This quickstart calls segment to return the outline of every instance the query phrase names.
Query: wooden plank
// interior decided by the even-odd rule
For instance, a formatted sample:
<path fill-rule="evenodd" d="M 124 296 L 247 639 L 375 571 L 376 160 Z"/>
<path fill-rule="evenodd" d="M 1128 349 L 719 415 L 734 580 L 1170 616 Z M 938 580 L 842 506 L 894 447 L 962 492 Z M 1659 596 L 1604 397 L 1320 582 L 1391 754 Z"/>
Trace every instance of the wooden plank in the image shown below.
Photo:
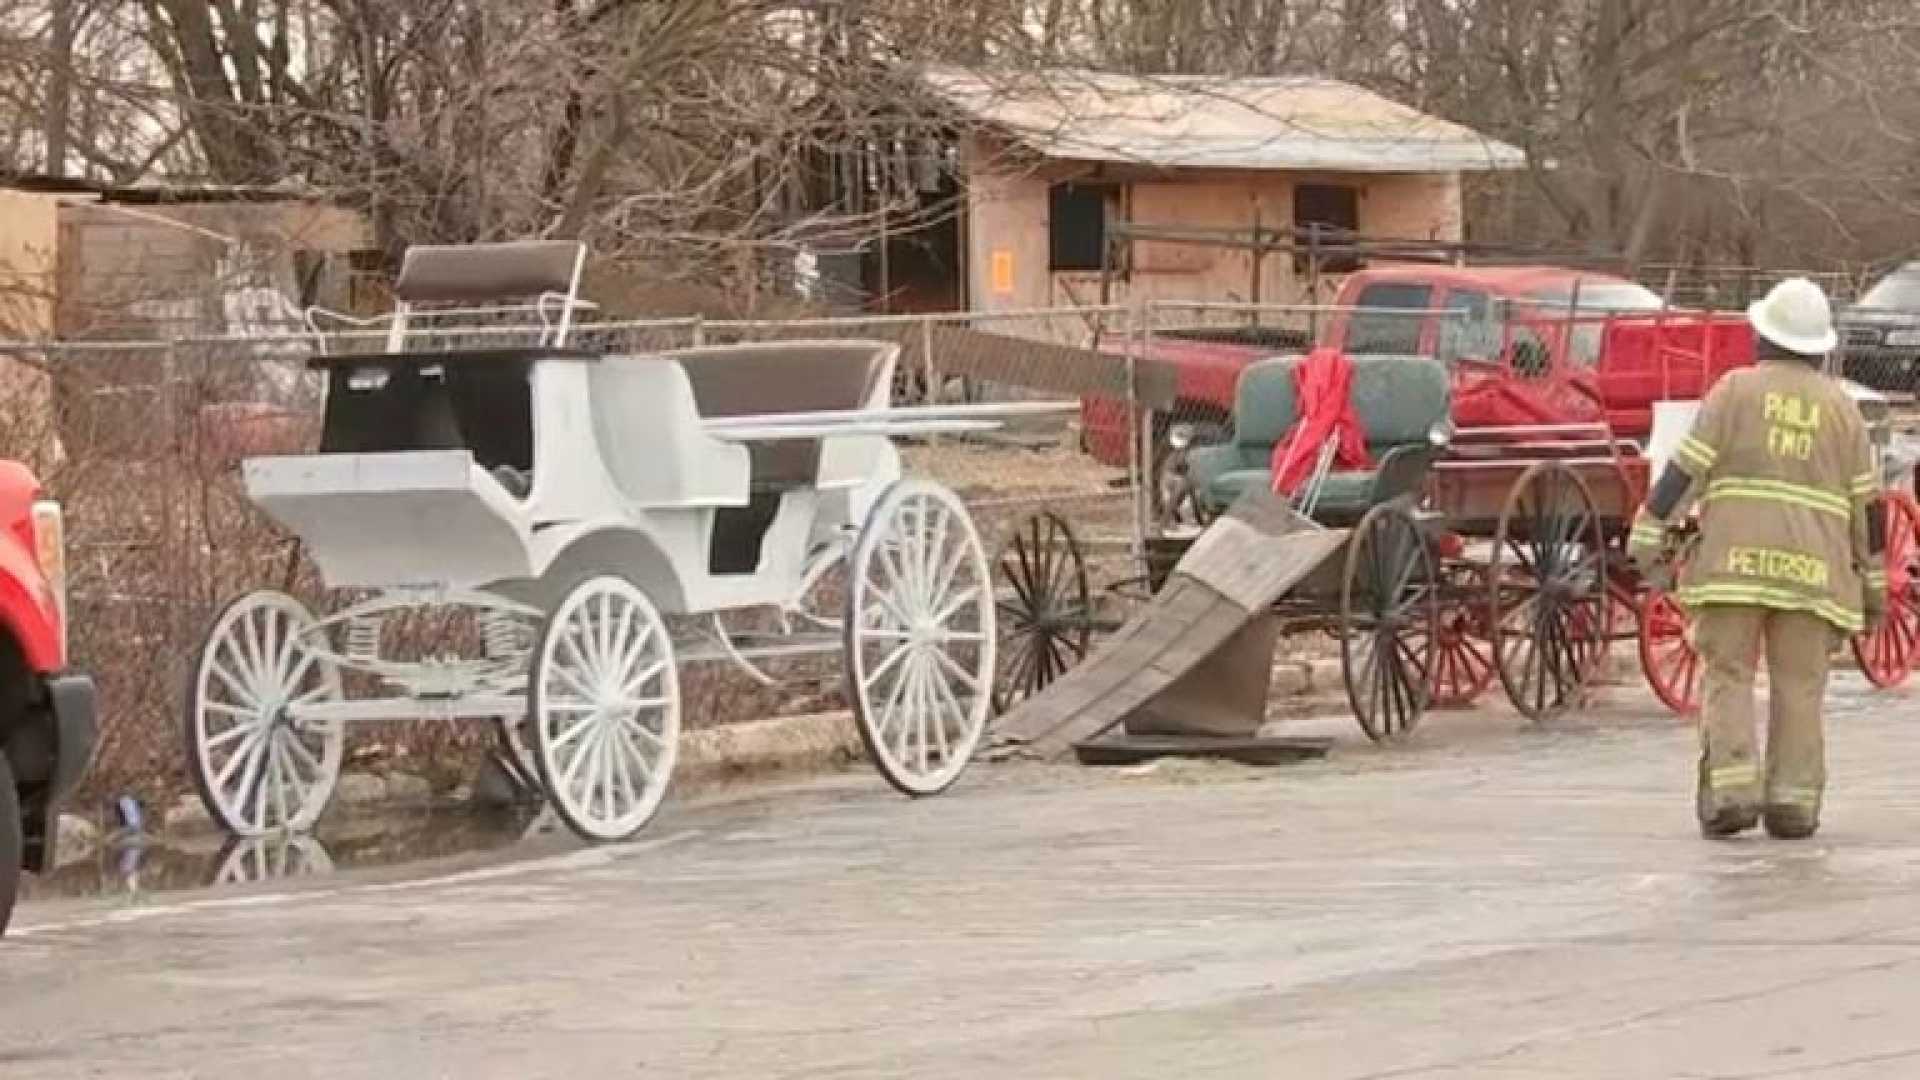
<path fill-rule="evenodd" d="M 1174 569 L 1174 575 L 1198 580 L 1251 612 L 1266 608 L 1343 547 L 1348 531 L 1324 529 L 1298 514 L 1285 501 L 1264 490 L 1255 489 L 1246 493 L 1195 541 Z"/>
<path fill-rule="evenodd" d="M 1106 662 L 1085 664 L 1066 675 L 1045 692 L 1006 715 L 994 729 L 997 742 L 1022 745 L 1029 754 L 1050 760 L 1069 751 L 1073 743 L 1096 735 L 1120 723 L 1225 643 L 1249 617 L 1234 603 L 1214 593 L 1210 603 L 1201 595 L 1202 608 L 1195 619 L 1186 620 L 1178 633 L 1166 634 L 1167 621 L 1149 620 L 1138 635 L 1106 645 L 1097 656 Z M 1184 590 L 1188 596 L 1210 592 L 1196 582 Z"/>
<path fill-rule="evenodd" d="M 1095 654 L 1044 691 L 1001 718 L 995 729 L 996 740 L 1048 759 L 1065 753 L 1076 743 L 1117 725 L 1206 661 L 1285 592 L 1320 568 L 1344 544 L 1345 531 L 1319 529 L 1270 495 L 1255 493 L 1244 499 L 1200 537 L 1159 594 Z"/>
<path fill-rule="evenodd" d="M 1126 398 L 1128 390 L 1127 342 L 1116 334 L 1106 352 L 957 326 L 936 324 L 931 329 L 934 364 L 942 377 L 958 375 L 981 381 L 1066 394 Z M 1166 410 L 1176 399 L 1177 371 L 1172 365 L 1142 358 L 1135 364 L 1139 398 L 1144 408 Z"/>

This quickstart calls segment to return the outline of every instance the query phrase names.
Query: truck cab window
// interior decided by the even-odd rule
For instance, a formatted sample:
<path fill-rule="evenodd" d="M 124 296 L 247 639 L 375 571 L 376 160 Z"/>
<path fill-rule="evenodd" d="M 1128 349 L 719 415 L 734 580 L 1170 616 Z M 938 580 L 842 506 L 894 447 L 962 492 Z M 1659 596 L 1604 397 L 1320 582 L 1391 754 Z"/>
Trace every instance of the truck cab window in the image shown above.
<path fill-rule="evenodd" d="M 1465 359 L 1486 361 L 1496 359 L 1500 345 L 1500 329 L 1492 314 L 1493 306 L 1487 293 L 1471 290 L 1453 289 L 1448 293 L 1440 326 L 1439 341 L 1439 357 L 1447 362 Z"/>
<path fill-rule="evenodd" d="M 1432 287 L 1424 284 L 1382 283 L 1365 287 L 1356 302 L 1357 310 L 1351 314 L 1345 347 L 1349 353 L 1414 355 L 1419 353 L 1424 321 L 1432 300 Z"/>

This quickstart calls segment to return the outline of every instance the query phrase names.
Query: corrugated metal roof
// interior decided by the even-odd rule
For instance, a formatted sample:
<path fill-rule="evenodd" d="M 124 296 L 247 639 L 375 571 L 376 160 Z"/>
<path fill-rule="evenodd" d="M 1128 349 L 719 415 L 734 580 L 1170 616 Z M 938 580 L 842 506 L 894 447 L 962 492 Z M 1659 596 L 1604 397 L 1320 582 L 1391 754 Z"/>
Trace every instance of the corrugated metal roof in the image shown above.
<path fill-rule="evenodd" d="M 1069 69 L 999 74 L 937 68 L 924 73 L 932 92 L 979 123 L 998 128 L 1035 152 L 1052 158 L 1137 164 L 1165 168 L 1215 168 L 1386 173 L 1484 171 L 1523 168 L 1526 159 L 1519 149 L 1344 82 L 1313 78 L 1232 78 L 1201 76 L 1137 76 Z"/>

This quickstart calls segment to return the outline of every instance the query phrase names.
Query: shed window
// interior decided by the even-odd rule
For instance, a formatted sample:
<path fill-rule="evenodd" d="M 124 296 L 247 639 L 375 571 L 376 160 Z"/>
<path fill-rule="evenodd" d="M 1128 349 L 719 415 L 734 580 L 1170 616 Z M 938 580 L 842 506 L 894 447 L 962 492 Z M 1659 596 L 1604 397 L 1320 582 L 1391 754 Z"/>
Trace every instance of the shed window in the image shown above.
<path fill-rule="evenodd" d="M 1301 184 L 1294 187 L 1294 224 L 1303 249 L 1295 251 L 1295 273 L 1306 273 L 1312 268 L 1313 258 L 1306 246 L 1309 231 L 1317 232 L 1322 239 L 1341 244 L 1357 238 L 1359 231 L 1359 190 L 1347 185 Z M 1350 253 L 1319 257 L 1319 270 L 1324 273 L 1349 273 L 1362 268 L 1363 261 Z"/>
<path fill-rule="evenodd" d="M 1053 185 L 1050 190 L 1049 235 L 1050 245 L 1049 262 L 1051 272 L 1082 272 L 1103 270 L 1109 207 L 1117 205 L 1117 189 L 1114 185 L 1062 183 Z"/>

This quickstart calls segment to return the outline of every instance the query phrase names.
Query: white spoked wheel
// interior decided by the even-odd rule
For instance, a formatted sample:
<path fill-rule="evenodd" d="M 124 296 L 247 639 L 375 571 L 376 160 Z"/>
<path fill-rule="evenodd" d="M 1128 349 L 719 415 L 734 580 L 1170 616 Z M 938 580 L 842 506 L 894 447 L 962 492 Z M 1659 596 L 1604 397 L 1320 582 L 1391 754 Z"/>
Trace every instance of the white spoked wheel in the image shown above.
<path fill-rule="evenodd" d="M 298 707 L 344 698 L 339 669 L 314 651 L 315 618 L 298 600 L 274 591 L 247 593 L 223 610 L 203 643 L 187 699 L 186 734 L 190 773 L 209 812 L 222 827 L 242 836 L 258 836 L 281 830 L 301 831 L 310 828 L 326 806 L 340 773 L 345 731 L 338 722 L 296 721 L 291 712 Z"/>
<path fill-rule="evenodd" d="M 895 788 L 913 797 L 937 794 L 952 784 L 965 769 L 984 732 L 991 708 L 996 642 L 994 591 L 984 548 L 964 503 L 948 489 L 924 479 L 906 478 L 892 485 L 870 512 L 854 552 L 844 631 L 848 696 L 863 742 L 876 767 Z"/>
<path fill-rule="evenodd" d="M 680 724 L 680 692 L 669 631 L 657 609 L 640 590 L 624 578 L 608 575 L 588 579 L 569 591 L 547 621 L 537 647 L 528 686 L 534 757 L 551 807 L 580 837 L 597 842 L 623 841 L 638 832 L 653 815 L 666 792 L 676 758 Z"/>

